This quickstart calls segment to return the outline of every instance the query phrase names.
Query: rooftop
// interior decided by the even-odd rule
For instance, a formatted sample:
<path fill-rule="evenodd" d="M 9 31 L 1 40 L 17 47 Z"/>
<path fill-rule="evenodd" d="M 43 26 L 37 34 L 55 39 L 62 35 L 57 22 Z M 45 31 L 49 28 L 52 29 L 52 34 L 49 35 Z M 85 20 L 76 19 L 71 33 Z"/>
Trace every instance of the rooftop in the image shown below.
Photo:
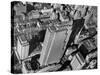
<path fill-rule="evenodd" d="M 54 31 L 60 31 L 70 29 L 68 28 L 73 26 L 72 25 L 68 23 L 67 25 L 67 22 L 60 22 L 62 23 L 55 24 L 49 27 L 49 28 L 51 32 Z"/>
<path fill-rule="evenodd" d="M 60 26 L 62 25 L 56 26 L 52 25 L 54 26 L 50 26 L 49 29 L 51 32 L 56 31 L 54 32 L 65 30 L 67 30 L 68 26 L 66 25 L 64 25 Z"/>
<path fill-rule="evenodd" d="M 27 40 L 27 39 L 24 34 L 19 36 L 18 37 L 18 38 L 21 44 L 24 45 L 25 45 L 29 44 Z"/>

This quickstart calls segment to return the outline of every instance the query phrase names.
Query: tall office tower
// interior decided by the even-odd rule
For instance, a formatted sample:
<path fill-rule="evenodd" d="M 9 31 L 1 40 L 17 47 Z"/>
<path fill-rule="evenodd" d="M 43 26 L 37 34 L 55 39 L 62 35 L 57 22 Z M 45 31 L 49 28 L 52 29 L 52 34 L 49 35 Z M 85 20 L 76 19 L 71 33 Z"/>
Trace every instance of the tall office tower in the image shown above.
<path fill-rule="evenodd" d="M 66 37 L 68 41 L 68 39 L 70 34 L 67 33 L 67 32 L 71 33 L 69 31 L 70 28 L 69 27 L 71 26 L 67 25 L 63 25 L 65 24 L 61 25 L 55 25 L 48 28 L 46 32 L 45 38 L 43 43 L 43 47 L 41 53 L 41 55 L 39 61 L 41 66 L 55 63 L 58 63 L 63 55 L 65 50 L 64 48 L 66 43 Z"/>
<path fill-rule="evenodd" d="M 73 70 L 77 70 L 81 69 L 84 65 L 85 64 L 85 60 L 79 51 L 73 58 L 70 64 Z"/>
<path fill-rule="evenodd" d="M 26 35 L 20 35 L 17 40 L 17 51 L 20 59 L 24 59 L 28 56 L 29 48 L 29 44 L 25 36 Z"/>

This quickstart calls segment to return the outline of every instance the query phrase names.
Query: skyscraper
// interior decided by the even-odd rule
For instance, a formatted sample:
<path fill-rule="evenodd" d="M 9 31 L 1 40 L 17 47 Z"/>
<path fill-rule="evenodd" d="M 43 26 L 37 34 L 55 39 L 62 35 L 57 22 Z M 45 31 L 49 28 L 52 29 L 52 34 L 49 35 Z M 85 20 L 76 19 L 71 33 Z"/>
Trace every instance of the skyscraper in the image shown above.
<path fill-rule="evenodd" d="M 66 42 L 66 37 L 68 41 L 69 35 L 67 32 L 69 31 L 68 28 L 71 29 L 69 27 L 71 26 L 66 25 L 62 24 L 64 25 L 55 25 L 48 28 L 46 32 L 45 38 L 43 43 L 43 47 L 41 53 L 41 55 L 39 61 L 41 66 L 44 65 L 46 65 L 54 63 L 58 63 L 63 55 L 65 50 L 64 48 L 67 41 Z"/>
<path fill-rule="evenodd" d="M 17 44 L 17 51 L 19 55 L 20 59 L 24 59 L 28 56 L 29 48 L 29 44 L 25 36 L 26 35 L 20 35 L 19 37 L 18 35 Z"/>

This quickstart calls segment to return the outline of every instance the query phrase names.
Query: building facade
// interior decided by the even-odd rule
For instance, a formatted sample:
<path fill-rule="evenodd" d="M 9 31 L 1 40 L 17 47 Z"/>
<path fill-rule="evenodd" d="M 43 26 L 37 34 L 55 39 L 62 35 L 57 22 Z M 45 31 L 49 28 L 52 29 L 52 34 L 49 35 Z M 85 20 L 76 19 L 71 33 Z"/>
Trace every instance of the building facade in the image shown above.
<path fill-rule="evenodd" d="M 54 63 L 58 63 L 63 55 L 65 50 L 64 47 L 65 49 L 66 39 L 66 38 L 70 38 L 69 37 L 70 36 L 66 35 L 67 31 L 69 30 L 67 28 L 69 27 L 66 25 L 59 25 L 57 26 L 52 26 L 47 29 L 44 42 L 43 45 L 42 51 L 41 54 L 39 61 L 41 66 L 50 64 Z M 67 36 L 68 36 L 68 37 L 66 37 Z"/>
<path fill-rule="evenodd" d="M 81 69 L 84 65 L 85 64 L 85 60 L 80 52 L 79 52 L 75 54 L 70 64 L 73 70 L 77 70 Z"/>
<path fill-rule="evenodd" d="M 29 44 L 27 40 L 24 35 L 22 35 L 18 37 L 17 40 L 17 51 L 20 58 L 20 59 L 24 59 L 28 57 L 29 48 Z"/>

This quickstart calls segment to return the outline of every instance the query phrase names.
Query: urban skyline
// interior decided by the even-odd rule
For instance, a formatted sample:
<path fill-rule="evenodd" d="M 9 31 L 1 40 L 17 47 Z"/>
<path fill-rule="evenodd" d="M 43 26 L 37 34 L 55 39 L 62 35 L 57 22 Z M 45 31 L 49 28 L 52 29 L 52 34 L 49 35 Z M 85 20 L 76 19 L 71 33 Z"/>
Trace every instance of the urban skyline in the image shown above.
<path fill-rule="evenodd" d="M 52 3 L 31 2 L 26 2 L 24 3 L 20 1 L 15 1 L 11 2 L 11 73 L 17 74 L 22 73 L 29 73 L 48 72 L 63 71 L 78 70 L 97 69 L 98 57 L 97 52 L 98 52 L 97 47 L 97 6 L 79 5 L 64 4 Z"/>

